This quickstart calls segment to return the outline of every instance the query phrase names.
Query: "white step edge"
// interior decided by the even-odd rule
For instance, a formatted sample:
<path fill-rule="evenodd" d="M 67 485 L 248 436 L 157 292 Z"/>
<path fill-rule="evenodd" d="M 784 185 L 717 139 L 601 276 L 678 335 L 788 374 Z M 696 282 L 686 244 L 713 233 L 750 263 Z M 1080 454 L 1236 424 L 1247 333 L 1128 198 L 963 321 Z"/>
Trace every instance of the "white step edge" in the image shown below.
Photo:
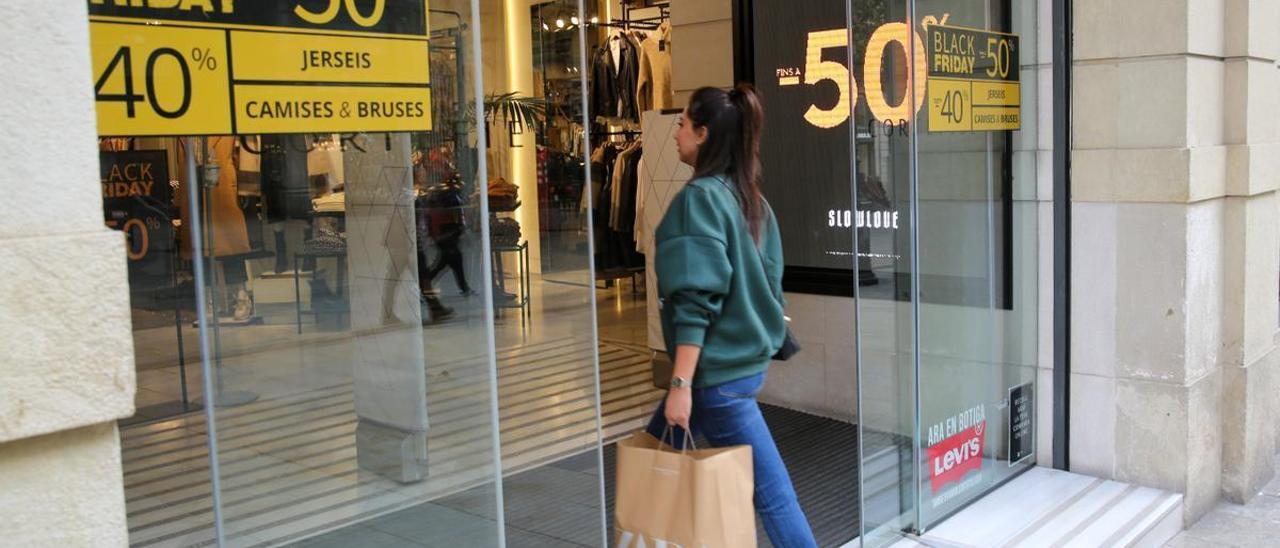
<path fill-rule="evenodd" d="M 979 499 L 956 515 L 940 523 L 918 540 L 926 545 L 939 547 L 1018 546 L 1090 547 L 1096 546 L 1153 547 L 1161 546 L 1182 531 L 1182 495 L 1145 487 L 1141 487 L 1045 468 L 1036 468 Z"/>

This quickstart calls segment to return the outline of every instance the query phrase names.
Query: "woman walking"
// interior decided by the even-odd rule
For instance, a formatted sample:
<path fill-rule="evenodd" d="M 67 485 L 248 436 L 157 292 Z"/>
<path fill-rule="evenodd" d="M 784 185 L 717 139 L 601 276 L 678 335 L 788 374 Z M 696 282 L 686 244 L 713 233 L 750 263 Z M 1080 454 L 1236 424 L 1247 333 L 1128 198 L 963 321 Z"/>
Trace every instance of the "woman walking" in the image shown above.
<path fill-rule="evenodd" d="M 656 232 L 656 265 L 664 340 L 675 366 L 670 388 L 647 430 L 659 440 L 670 424 L 703 435 L 713 446 L 750 445 L 753 456 L 755 493 L 754 504 L 772 544 L 779 548 L 815 548 L 814 536 L 800 506 L 784 464 L 756 402 L 771 359 L 782 344 L 786 332 L 781 284 L 783 264 L 780 236 L 775 216 L 760 192 L 759 144 L 763 120 L 761 103 L 753 87 L 743 84 L 731 91 L 705 87 L 695 92 L 680 121 L 676 142 L 681 161 L 694 167 L 694 177 L 673 200 Z M 683 431 L 671 436 L 679 447 L 683 442 Z"/>

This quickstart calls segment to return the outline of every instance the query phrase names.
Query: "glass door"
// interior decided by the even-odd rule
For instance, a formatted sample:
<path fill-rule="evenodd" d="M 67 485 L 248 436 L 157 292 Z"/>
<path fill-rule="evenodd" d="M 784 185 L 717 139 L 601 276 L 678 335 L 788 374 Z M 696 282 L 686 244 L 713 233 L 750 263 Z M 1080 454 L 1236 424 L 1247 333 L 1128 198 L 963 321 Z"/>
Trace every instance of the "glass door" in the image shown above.
<path fill-rule="evenodd" d="M 854 64 L 861 91 L 855 110 L 852 193 L 856 214 L 854 248 L 857 258 L 856 297 L 858 345 L 858 421 L 860 432 L 862 537 L 864 544 L 882 544 L 896 539 L 901 532 L 917 528 L 916 472 L 917 436 L 918 341 L 916 276 L 916 199 L 913 124 L 919 103 L 919 37 L 906 22 L 913 20 L 909 0 L 849 3 L 850 42 L 857 45 Z"/>
<path fill-rule="evenodd" d="M 1036 175 L 1037 145 L 1035 3 L 1028 0 L 992 0 L 962 3 L 943 0 L 914 0 L 917 28 L 923 35 L 928 81 L 924 107 L 912 133 L 916 170 L 918 318 L 918 430 L 919 526 L 922 532 L 1034 463 L 1034 405 L 1037 365 L 1037 255 L 1038 213 Z"/>
<path fill-rule="evenodd" d="M 859 217 L 887 209 L 893 217 L 893 231 L 858 226 L 855 244 L 860 273 L 857 290 L 861 474 L 864 544 L 882 545 L 906 533 L 921 533 L 1034 464 L 1037 360 L 1038 283 L 1037 96 L 1036 7 L 1030 0 L 988 0 L 981 2 L 914 0 L 884 3 L 884 22 L 859 22 L 863 2 L 849 2 L 851 44 L 862 44 L 861 96 L 856 106 L 853 193 Z"/>

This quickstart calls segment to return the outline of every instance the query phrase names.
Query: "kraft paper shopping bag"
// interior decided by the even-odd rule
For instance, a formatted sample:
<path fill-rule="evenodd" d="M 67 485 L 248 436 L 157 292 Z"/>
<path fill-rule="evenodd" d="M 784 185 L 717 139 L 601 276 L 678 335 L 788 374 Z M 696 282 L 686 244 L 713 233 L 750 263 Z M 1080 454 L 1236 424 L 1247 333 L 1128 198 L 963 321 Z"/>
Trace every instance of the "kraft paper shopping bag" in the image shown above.
<path fill-rule="evenodd" d="M 617 548 L 657 547 L 678 548 L 751 548 L 756 546 L 755 514 L 752 499 L 754 490 L 751 446 L 684 451 L 676 450 L 645 432 L 639 432 L 617 444 L 617 494 L 615 515 L 616 543 Z"/>

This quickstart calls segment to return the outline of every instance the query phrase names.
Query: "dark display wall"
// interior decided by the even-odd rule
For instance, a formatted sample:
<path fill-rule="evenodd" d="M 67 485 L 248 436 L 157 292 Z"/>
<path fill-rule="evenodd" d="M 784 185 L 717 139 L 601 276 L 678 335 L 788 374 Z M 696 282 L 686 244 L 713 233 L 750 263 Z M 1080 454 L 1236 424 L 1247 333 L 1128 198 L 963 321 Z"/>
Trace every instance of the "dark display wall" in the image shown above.
<path fill-rule="evenodd" d="M 845 9 L 842 2 L 790 2 L 783 0 L 756 0 L 751 3 L 750 75 L 765 100 L 766 124 L 762 145 L 765 193 L 779 217 L 789 271 L 842 271 L 846 280 L 856 267 L 852 256 L 854 228 L 865 227 L 863 239 L 875 238 L 881 245 L 864 242 L 863 253 L 884 245 L 898 226 L 906 227 L 905 209 L 894 206 L 893 175 L 906 176 L 906 168 L 882 170 L 884 164 L 896 165 L 903 154 L 890 154 L 907 144 L 907 125 L 895 107 L 910 108 L 901 100 L 906 91 L 905 50 L 891 38 L 896 29 L 890 15 L 902 2 L 855 2 L 853 60 L 849 59 Z M 853 208 L 851 150 L 857 149 L 857 184 L 863 205 Z M 874 61 L 868 74 L 865 59 L 870 48 Z M 893 256 L 880 248 L 877 256 Z M 850 146 L 856 134 L 857 147 Z"/>

